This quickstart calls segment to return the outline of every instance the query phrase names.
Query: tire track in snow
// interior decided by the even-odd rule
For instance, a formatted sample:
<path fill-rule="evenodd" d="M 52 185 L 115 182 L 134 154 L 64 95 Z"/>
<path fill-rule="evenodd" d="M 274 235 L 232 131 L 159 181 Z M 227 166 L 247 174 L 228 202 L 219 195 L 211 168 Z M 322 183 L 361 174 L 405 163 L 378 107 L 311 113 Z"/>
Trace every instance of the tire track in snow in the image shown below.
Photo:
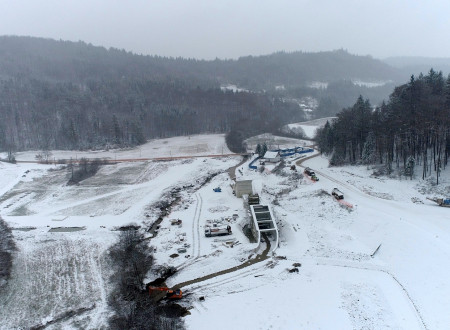
<path fill-rule="evenodd" d="M 197 202 L 194 214 L 194 218 L 192 222 L 192 235 L 193 239 L 192 246 L 192 256 L 186 261 L 182 263 L 176 267 L 178 271 L 183 269 L 191 265 L 197 261 L 200 257 L 200 220 L 202 209 L 203 200 L 200 194 L 196 193 L 195 195 Z"/>
<path fill-rule="evenodd" d="M 406 289 L 395 276 L 388 271 L 384 269 L 376 268 L 370 268 L 362 266 L 342 265 L 327 263 L 322 264 L 328 266 L 340 267 L 379 272 L 383 272 L 393 279 L 402 290 L 415 311 L 416 316 L 419 320 L 424 329 L 428 329 L 420 312 L 417 306 Z M 373 196 L 362 190 L 350 184 L 338 180 L 320 171 L 315 170 L 315 172 L 325 178 L 342 186 L 351 191 L 356 193 L 362 197 L 374 200 L 381 201 L 385 204 L 389 205 L 389 207 L 394 208 L 400 210 L 405 210 L 405 208 L 392 202 L 392 201 L 387 200 Z M 427 229 L 422 228 L 416 224 L 410 222 L 405 219 L 405 223 L 421 231 L 425 231 L 428 235 L 433 235 L 426 230 Z M 301 165 L 304 161 L 317 156 L 320 154 L 317 154 L 310 157 L 301 160 L 296 163 L 300 167 L 304 168 L 305 166 Z M 321 265 L 319 262 L 317 265 Z"/>
<path fill-rule="evenodd" d="M 202 289 L 207 288 L 209 289 L 218 287 L 228 283 L 234 282 L 235 281 L 255 274 L 259 272 L 267 266 L 265 265 L 259 265 L 259 266 L 246 270 L 242 272 L 237 271 L 231 272 L 233 273 L 237 273 L 237 274 L 216 280 L 210 281 L 204 284 L 195 286 L 187 289 L 187 292 L 192 293 L 197 293 L 201 291 Z"/>
<path fill-rule="evenodd" d="M 93 329 L 100 329 L 102 325 L 102 317 L 107 311 L 107 305 L 108 307 L 107 299 L 107 295 L 105 285 L 103 278 L 101 262 L 101 255 L 95 255 L 91 253 L 89 257 L 89 262 L 91 269 L 91 274 L 96 283 L 96 286 L 99 288 L 101 301 L 101 306 L 97 307 L 97 311 L 94 315 L 91 322 Z"/>
<path fill-rule="evenodd" d="M 325 178 L 357 194 L 362 197 L 375 201 L 383 203 L 386 207 L 407 213 L 412 212 L 409 206 L 400 204 L 393 200 L 389 200 L 382 198 L 374 196 L 359 188 L 353 185 L 346 182 L 343 182 L 328 175 L 320 171 L 315 170 L 316 173 Z M 406 224 L 410 226 L 421 232 L 427 234 L 433 241 L 435 238 L 435 233 L 429 231 L 429 226 L 421 226 L 418 224 L 414 223 L 403 217 L 400 219 Z M 299 167 L 305 168 L 305 166 L 301 165 L 302 162 L 317 156 L 320 154 L 317 154 L 301 160 L 296 163 Z M 442 239 L 440 239 L 440 244 L 445 246 L 446 248 L 450 247 L 449 243 Z M 391 213 L 385 207 L 384 209 L 380 209 L 380 211 L 390 215 Z"/>
<path fill-rule="evenodd" d="M 226 269 L 213 273 L 191 280 L 186 281 L 173 286 L 175 289 L 180 288 L 194 284 L 212 279 L 217 277 L 236 272 L 253 265 L 261 262 L 269 258 L 268 255 L 271 245 L 267 235 L 264 234 L 263 237 L 266 243 L 266 249 L 260 254 L 256 255 L 254 259 L 249 260 L 237 266 Z M 204 286 L 210 286 L 205 284 Z M 238 273 L 237 277 L 240 276 Z M 231 277 L 226 277 L 229 278 Z"/>
<path fill-rule="evenodd" d="M 317 266 L 328 266 L 346 268 L 369 271 L 377 272 L 381 272 L 387 275 L 398 285 L 403 292 L 409 302 L 414 310 L 419 322 L 425 330 L 428 330 L 427 326 L 416 304 L 406 289 L 397 278 L 393 274 L 388 271 L 384 269 L 375 267 L 371 268 L 371 267 L 349 265 L 328 263 L 317 263 Z"/>

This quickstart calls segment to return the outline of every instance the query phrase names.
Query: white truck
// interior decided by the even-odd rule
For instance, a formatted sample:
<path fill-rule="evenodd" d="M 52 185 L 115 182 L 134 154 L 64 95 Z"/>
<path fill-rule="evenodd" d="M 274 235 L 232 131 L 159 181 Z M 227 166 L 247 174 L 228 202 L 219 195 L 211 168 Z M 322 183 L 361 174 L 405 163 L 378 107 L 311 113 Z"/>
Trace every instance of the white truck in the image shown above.
<path fill-rule="evenodd" d="M 206 227 L 205 230 L 205 236 L 208 237 L 219 236 L 228 235 L 232 234 L 231 227 L 230 225 L 226 225 L 228 226 L 214 227 Z"/>
<path fill-rule="evenodd" d="M 344 199 L 344 195 L 338 188 L 334 188 L 332 191 L 332 195 L 337 199 Z"/>

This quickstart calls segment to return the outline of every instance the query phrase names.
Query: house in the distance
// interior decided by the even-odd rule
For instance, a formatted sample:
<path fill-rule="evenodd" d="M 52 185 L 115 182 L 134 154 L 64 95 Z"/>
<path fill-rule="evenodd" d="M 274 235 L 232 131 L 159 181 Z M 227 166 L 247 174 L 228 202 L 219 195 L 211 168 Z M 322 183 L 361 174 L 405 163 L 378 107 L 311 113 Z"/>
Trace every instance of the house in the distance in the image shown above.
<path fill-rule="evenodd" d="M 277 151 L 267 151 L 264 155 L 263 157 L 265 162 L 274 163 L 279 162 L 281 158 L 280 155 L 281 154 Z"/>

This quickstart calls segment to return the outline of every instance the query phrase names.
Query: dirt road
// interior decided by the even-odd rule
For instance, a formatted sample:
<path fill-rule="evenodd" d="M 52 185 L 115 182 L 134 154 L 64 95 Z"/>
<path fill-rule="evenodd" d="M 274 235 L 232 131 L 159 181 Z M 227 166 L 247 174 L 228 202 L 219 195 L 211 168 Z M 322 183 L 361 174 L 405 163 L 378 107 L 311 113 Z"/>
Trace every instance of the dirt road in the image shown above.
<path fill-rule="evenodd" d="M 266 244 L 266 248 L 262 253 L 257 255 L 254 259 L 249 260 L 245 262 L 240 265 L 233 267 L 217 272 L 210 274 L 204 276 L 177 284 L 172 288 L 177 289 L 182 288 L 194 284 L 208 280 L 213 278 L 240 270 L 260 262 L 265 260 L 269 258 L 268 255 L 271 246 L 270 241 L 264 233 L 263 236 Z"/>

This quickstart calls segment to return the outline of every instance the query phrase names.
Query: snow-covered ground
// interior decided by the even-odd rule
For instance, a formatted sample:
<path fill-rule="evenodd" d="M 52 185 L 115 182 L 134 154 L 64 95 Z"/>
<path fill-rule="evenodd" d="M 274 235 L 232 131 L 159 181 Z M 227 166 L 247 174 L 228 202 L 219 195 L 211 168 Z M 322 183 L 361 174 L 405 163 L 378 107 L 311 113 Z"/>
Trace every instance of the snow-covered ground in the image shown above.
<path fill-rule="evenodd" d="M 185 320 L 188 329 L 368 329 L 449 329 L 450 287 L 446 282 L 450 266 L 450 209 L 438 206 L 425 198 L 450 196 L 450 171 L 446 168 L 438 187 L 427 181 L 372 176 L 373 170 L 358 166 L 329 168 L 326 158 L 318 156 L 305 161 L 302 165 L 313 167 L 320 180 L 316 183 L 305 177 L 301 179 L 290 167 L 297 159 L 288 159 L 281 175 L 273 173 L 274 164 L 258 170 L 250 170 L 247 162 L 236 169 L 237 180 L 250 179 L 263 204 L 271 205 L 280 229 L 281 245 L 268 259 L 200 282 L 184 285 L 185 297 L 179 304 L 192 308 Z M 110 268 L 108 264 L 107 250 L 117 237 L 116 227 L 132 223 L 145 227 L 156 220 L 153 205 L 174 192 L 181 198 L 161 224 L 156 237 L 149 239 L 157 263 L 176 266 L 181 270 L 166 283 L 172 286 L 237 266 L 255 258 L 265 245 L 250 242 L 241 229 L 250 218 L 243 202 L 232 194 L 232 182 L 225 170 L 240 163 L 240 156 L 183 159 L 159 162 L 144 161 L 103 166 L 96 175 L 76 185 L 68 186 L 69 170 L 53 165 L 0 163 L 0 215 L 11 225 L 18 247 L 12 277 L 0 298 L 0 329 L 29 328 L 58 318 L 68 311 L 75 311 L 76 316 L 63 319 L 47 328 L 96 329 L 107 327 Z M 201 152 L 221 154 L 224 138 L 216 135 L 154 141 L 141 150 L 141 157 L 194 155 L 198 152 L 196 146 L 206 144 Z M 209 239 L 203 235 L 205 225 L 215 222 L 231 225 L 233 235 Z M 337 202 L 329 193 L 336 186 L 344 193 L 347 206 Z M 303 145 L 306 141 L 284 140 L 274 137 L 284 147 Z M 117 152 L 117 158 L 139 158 L 135 149 L 129 151 Z M 34 152 L 18 154 L 18 159 L 34 159 Z M 170 219 L 182 219 L 182 226 L 170 225 Z M 116 152 L 112 151 L 100 157 L 114 157 Z M 54 152 L 55 157 L 66 158 L 65 154 Z M 214 187 L 222 187 L 222 192 L 213 192 Z M 157 274 L 148 274 L 148 280 L 154 279 Z M 89 153 L 84 153 L 82 157 L 92 158 Z"/>
<path fill-rule="evenodd" d="M 354 85 L 371 88 L 376 87 L 380 87 L 393 82 L 389 80 L 387 81 L 373 81 L 367 82 L 369 81 L 364 81 L 357 79 L 353 79 L 352 82 Z"/>
<path fill-rule="evenodd" d="M 91 151 L 76 151 L 58 150 L 52 151 L 49 160 L 70 159 L 92 158 L 119 159 L 142 159 L 151 158 L 193 156 L 218 155 L 231 153 L 226 144 L 224 138 L 225 134 L 216 134 L 212 135 L 200 135 L 184 136 L 151 140 L 145 144 L 134 148 Z M 18 152 L 15 156 L 17 161 L 35 161 L 38 154 L 43 152 L 38 150 L 36 151 Z M 0 158 L 7 159 L 7 153 L 0 153 Z"/>
<path fill-rule="evenodd" d="M 322 127 L 326 124 L 327 121 L 332 121 L 332 120 L 337 117 L 325 117 L 327 118 L 322 118 L 304 122 L 289 124 L 283 127 L 283 131 L 288 132 L 293 132 L 295 133 L 302 132 L 306 138 L 313 139 L 315 135 L 317 128 Z"/>
<path fill-rule="evenodd" d="M 249 92 L 249 90 L 237 87 L 237 85 L 231 84 L 226 84 L 228 85 L 223 85 L 220 87 L 222 91 L 226 91 L 241 92 Z"/>
<path fill-rule="evenodd" d="M 263 145 L 262 144 L 266 143 L 268 150 L 282 149 L 291 148 L 298 146 L 310 146 L 312 142 L 308 140 L 301 140 L 292 138 L 277 136 L 269 133 L 265 133 L 249 138 L 245 140 L 248 152 L 255 152 L 257 144 Z"/>
<path fill-rule="evenodd" d="M 430 185 L 420 180 L 405 180 L 371 177 L 372 171 L 362 167 L 328 168 L 326 158 L 316 157 L 304 163 L 315 169 L 321 181 L 314 182 L 306 178 L 296 183 L 289 176 L 283 177 L 273 175 L 267 165 L 264 172 L 252 171 L 243 165 L 241 178 L 252 179 L 264 202 L 272 204 L 280 226 L 282 241 L 275 258 L 255 270 L 217 286 L 212 279 L 212 290 L 206 281 L 200 294 L 206 295 L 206 301 L 197 303 L 191 317 L 186 319 L 192 329 L 202 328 L 202 324 L 213 322 L 220 328 L 329 329 L 446 329 L 450 321 L 448 313 L 450 288 L 446 284 L 446 274 L 450 268 L 450 209 L 439 207 L 426 199 L 427 194 L 422 194 L 425 186 L 431 189 Z M 349 208 L 337 202 L 330 194 L 333 187 L 338 187 L 345 193 L 345 201 L 354 207 Z M 450 174 L 447 170 L 445 179 L 435 191 L 450 191 Z M 299 273 L 288 273 L 295 263 L 300 263 Z"/>

